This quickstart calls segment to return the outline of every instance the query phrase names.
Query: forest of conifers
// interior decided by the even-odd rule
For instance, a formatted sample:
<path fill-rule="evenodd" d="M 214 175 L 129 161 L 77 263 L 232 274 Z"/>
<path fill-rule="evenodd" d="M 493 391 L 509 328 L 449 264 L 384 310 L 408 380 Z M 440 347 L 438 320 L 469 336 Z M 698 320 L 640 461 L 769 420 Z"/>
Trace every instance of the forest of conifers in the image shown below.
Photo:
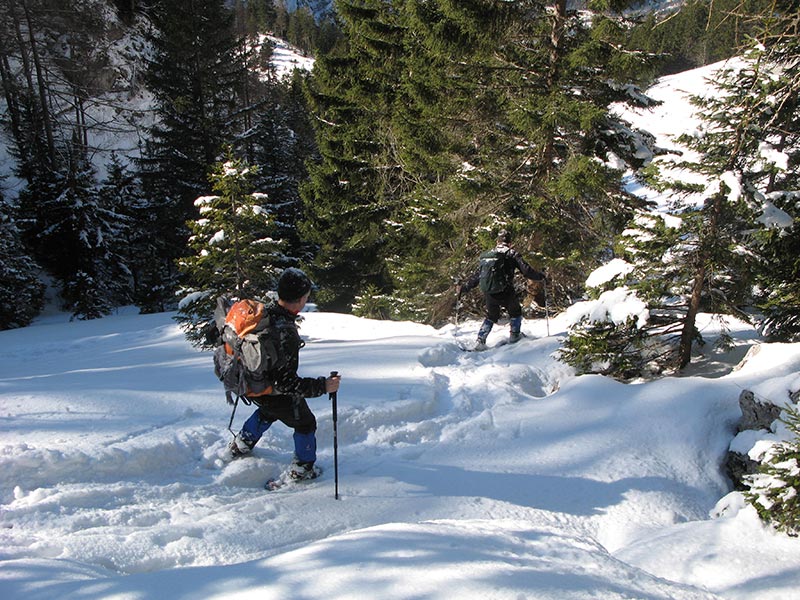
<path fill-rule="evenodd" d="M 402 318 L 441 324 L 453 315 L 455 283 L 470 275 L 477 256 L 501 227 L 512 231 L 516 248 L 537 268 L 548 271 L 548 300 L 555 309 L 584 296 L 586 275 L 615 256 L 637 264 L 624 283 L 646 298 L 654 316 L 651 331 L 589 332 L 629 348 L 644 336 L 677 334 L 666 362 L 683 362 L 694 337 L 693 316 L 713 300 L 716 309 L 757 316 L 771 335 L 791 337 L 798 331 L 797 230 L 757 226 L 762 197 L 794 217 L 797 212 L 798 3 L 769 0 L 691 0 L 668 11 L 642 10 L 642 2 L 537 0 L 336 0 L 325 12 L 294 11 L 272 0 L 4 0 L 0 4 L 3 143 L 7 157 L 0 206 L 0 327 L 26 326 L 41 310 L 46 284 L 57 291 L 63 308 L 79 318 L 94 318 L 131 303 L 146 311 L 176 310 L 192 341 L 202 343 L 215 297 L 224 294 L 265 297 L 282 267 L 301 266 L 315 281 L 315 301 L 323 308 L 382 318 Z M 666 180 L 649 162 L 658 153 L 648 132 L 635 130 L 610 108 L 616 103 L 649 106 L 645 90 L 657 77 L 732 57 L 743 57 L 748 67 L 720 75 L 721 95 L 697 109 L 710 124 L 705 135 L 685 142 L 704 157 L 691 167 L 711 180 L 735 172 L 742 189 L 735 200 L 723 184 L 699 205 L 680 206 L 682 195 L 700 192 L 684 182 Z M 650 223 L 646 247 L 634 248 L 623 234 L 650 213 L 647 204 L 624 189 L 622 173 L 632 173 L 650 186 L 674 190 L 681 229 Z M 272 70 L 266 32 L 285 38 L 316 60 L 314 68 L 282 79 Z M 788 158 L 782 167 L 759 160 L 765 143 Z M 534 307 L 542 304 L 542 288 L 533 286 L 527 291 Z M 634 361 L 617 367 L 632 374 L 639 366 Z M 575 354 L 598 351 L 579 343 Z"/>

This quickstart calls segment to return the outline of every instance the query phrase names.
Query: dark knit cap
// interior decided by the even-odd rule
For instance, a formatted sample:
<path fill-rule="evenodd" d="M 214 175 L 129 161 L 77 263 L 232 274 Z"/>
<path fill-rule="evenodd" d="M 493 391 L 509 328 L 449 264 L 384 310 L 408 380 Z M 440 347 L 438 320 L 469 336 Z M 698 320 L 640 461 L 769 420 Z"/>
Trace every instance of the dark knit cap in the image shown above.
<path fill-rule="evenodd" d="M 311 290 L 312 283 L 308 276 L 301 270 L 296 268 L 291 267 L 284 270 L 279 279 L 278 284 L 278 297 L 283 300 L 291 302 L 298 300 Z"/>

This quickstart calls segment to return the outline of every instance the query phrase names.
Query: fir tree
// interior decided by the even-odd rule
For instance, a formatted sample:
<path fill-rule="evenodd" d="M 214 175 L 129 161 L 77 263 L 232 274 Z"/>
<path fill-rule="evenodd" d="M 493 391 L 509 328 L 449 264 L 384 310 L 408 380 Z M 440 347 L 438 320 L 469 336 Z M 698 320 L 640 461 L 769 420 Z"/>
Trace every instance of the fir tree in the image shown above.
<path fill-rule="evenodd" d="M 124 260 L 115 250 L 124 231 L 124 218 L 104 204 L 99 194 L 93 167 L 89 164 L 80 145 L 71 144 L 62 148 L 66 166 L 63 171 L 47 171 L 39 174 L 19 195 L 24 217 L 31 223 L 26 233 L 35 241 L 42 266 L 60 283 L 63 307 L 79 318 L 95 318 L 106 314 L 126 296 L 126 268 Z"/>
<path fill-rule="evenodd" d="M 773 446 L 768 452 L 758 474 L 748 477 L 749 489 L 744 495 L 758 512 L 762 520 L 773 525 L 776 529 L 795 537 L 800 534 L 800 414 L 796 407 L 787 407 L 784 412 L 781 421 L 786 425 L 790 438 Z"/>
<path fill-rule="evenodd" d="M 41 310 L 44 292 L 44 286 L 38 276 L 41 269 L 24 246 L 20 233 L 15 223 L 13 212 L 0 193 L 0 329 L 8 329 L 27 326 Z"/>
<path fill-rule="evenodd" d="M 85 160 L 80 151 L 73 151 L 60 195 L 48 204 L 47 211 L 54 217 L 47 229 L 42 232 L 43 243 L 60 248 L 61 258 L 55 265 L 54 273 L 61 283 L 61 294 L 65 309 L 70 310 L 75 317 L 82 319 L 95 319 L 109 313 L 124 296 L 126 267 L 123 260 L 114 250 L 123 233 L 124 223 L 120 215 L 104 206 L 98 191 L 93 169 Z"/>
<path fill-rule="evenodd" d="M 213 312 L 218 296 L 229 295 L 239 298 L 265 298 L 274 286 L 278 270 L 275 265 L 280 264 L 280 240 L 273 239 L 269 234 L 274 228 L 264 207 L 267 201 L 265 194 L 252 192 L 252 180 L 258 169 L 228 155 L 228 159 L 215 165 L 211 178 L 216 195 L 199 197 L 195 203 L 200 216 L 188 224 L 193 232 L 189 242 L 193 254 L 180 260 L 179 267 L 186 284 L 180 293 L 182 297 L 177 318 L 189 339 L 195 345 L 208 346 L 213 342 Z"/>
<path fill-rule="evenodd" d="M 302 92 L 302 76 L 298 72 L 290 81 L 269 83 L 258 108 L 254 110 L 252 127 L 240 141 L 239 145 L 245 151 L 249 162 L 259 167 L 252 180 L 254 188 L 267 195 L 270 202 L 263 207 L 269 212 L 275 231 L 275 235 L 285 243 L 284 254 L 279 266 L 286 267 L 309 261 L 313 258 L 313 246 L 299 235 L 298 227 L 303 215 L 303 207 L 298 188 L 306 176 L 306 161 L 315 154 L 315 147 Z"/>
<path fill-rule="evenodd" d="M 160 203 L 154 207 L 157 230 L 153 232 L 166 246 L 157 254 L 163 265 L 153 265 L 149 285 L 152 294 L 160 294 L 149 303 L 163 305 L 176 284 L 176 275 L 170 264 L 183 254 L 188 233 L 184 224 L 193 216 L 193 200 L 208 191 L 207 177 L 212 165 L 218 160 L 224 142 L 230 139 L 234 123 L 233 115 L 237 98 L 236 92 L 242 64 L 236 54 L 239 45 L 232 32 L 232 14 L 221 0 L 168 0 L 155 5 L 151 14 L 155 30 L 152 38 L 153 54 L 147 73 L 147 82 L 154 95 L 158 121 L 151 131 L 140 167 L 140 172 L 146 194 Z"/>
<path fill-rule="evenodd" d="M 768 335 L 782 339 L 794 340 L 800 336 L 800 188 L 800 70 L 800 34 L 797 16 L 800 11 L 800 3 L 795 1 L 771 13 L 764 34 L 760 39 L 763 43 L 763 59 L 766 71 L 757 110 L 752 116 L 750 128 L 759 132 L 758 152 L 751 169 L 760 174 L 752 200 L 762 210 L 758 220 L 767 227 L 760 230 L 756 238 L 756 246 L 761 258 L 757 272 L 757 302 L 766 315 L 761 325 Z"/>
<path fill-rule="evenodd" d="M 653 318 L 647 328 L 659 348 L 656 371 L 685 367 L 690 362 L 695 344 L 703 341 L 695 325 L 699 311 L 732 314 L 748 320 L 746 309 L 753 305 L 754 275 L 761 279 L 765 307 L 773 312 L 766 323 L 777 331 L 783 326 L 788 334 L 796 321 L 796 254 L 783 254 L 793 247 L 796 229 L 793 218 L 797 186 L 796 166 L 798 158 L 796 103 L 797 92 L 796 55 L 791 48 L 795 38 L 792 18 L 768 23 L 761 37 L 769 43 L 754 43 L 742 63 L 718 71 L 713 80 L 714 93 L 695 100 L 703 124 L 699 135 L 681 139 L 695 154 L 679 162 L 681 167 L 699 174 L 704 184 L 670 181 L 666 185 L 676 193 L 670 227 L 652 217 L 632 223 L 627 237 L 621 241 L 619 252 L 633 265 L 623 283 L 634 289 L 647 301 Z M 780 298 L 780 307 L 772 303 Z"/>
<path fill-rule="evenodd" d="M 116 216 L 118 225 L 115 237 L 109 242 L 112 252 L 120 258 L 119 279 L 117 304 L 139 303 L 148 295 L 142 291 L 142 273 L 146 271 L 148 263 L 154 262 L 159 250 L 151 232 L 156 230 L 150 203 L 144 198 L 140 183 L 134 172 L 120 160 L 116 153 L 112 153 L 110 161 L 106 166 L 107 176 L 98 190 L 100 202 L 105 209 Z"/>
<path fill-rule="evenodd" d="M 412 314 L 423 308 L 431 319 L 438 294 L 447 291 L 453 271 L 464 271 L 464 255 L 476 256 L 485 232 L 501 224 L 515 229 L 522 251 L 569 257 L 576 272 L 592 262 L 636 203 L 621 190 L 619 173 L 609 166 L 618 158 L 634 163 L 635 134 L 607 110 L 611 101 L 647 101 L 636 93 L 629 76 L 639 57 L 620 51 L 614 42 L 624 24 L 597 11 L 591 21 L 567 11 L 565 2 L 503 2 L 484 0 L 408 2 L 338 2 L 347 43 L 317 63 L 310 90 L 322 161 L 313 166 L 305 197 L 310 213 L 307 231 L 321 244 L 317 275 L 342 308 L 369 285 L 393 297 Z"/>
<path fill-rule="evenodd" d="M 385 154 L 381 150 L 381 140 L 390 139 L 385 125 L 391 114 L 392 94 L 399 75 L 395 62 L 388 60 L 393 47 L 398 48 L 400 33 L 388 4 L 379 0 L 369 0 L 365 2 L 338 2 L 337 8 L 344 20 L 343 27 L 348 39 L 318 61 L 307 91 L 321 159 L 309 167 L 309 181 L 301 188 L 306 210 L 302 233 L 320 248 L 314 264 L 315 277 L 324 285 L 317 298 L 321 303 L 335 309 L 347 310 L 357 291 L 371 284 L 382 290 L 389 284 L 385 258 L 386 222 L 391 213 L 390 198 L 383 196 L 391 178 L 392 166 L 385 164 Z"/>

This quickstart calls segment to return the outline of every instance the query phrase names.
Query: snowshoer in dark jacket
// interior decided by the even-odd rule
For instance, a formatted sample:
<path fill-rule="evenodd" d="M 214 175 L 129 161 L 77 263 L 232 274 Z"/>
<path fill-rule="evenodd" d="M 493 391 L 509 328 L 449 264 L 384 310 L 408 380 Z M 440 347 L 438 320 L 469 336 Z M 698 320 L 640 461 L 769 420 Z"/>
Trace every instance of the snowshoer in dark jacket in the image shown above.
<path fill-rule="evenodd" d="M 509 342 L 514 343 L 521 339 L 522 309 L 514 289 L 513 280 L 515 271 L 519 270 L 524 277 L 531 280 L 545 280 L 545 275 L 531 267 L 511 245 L 511 235 L 503 229 L 497 236 L 495 249 L 485 252 L 481 255 L 479 269 L 459 288 L 459 297 L 480 285 L 485 297 L 486 317 L 478 332 L 476 349 L 484 349 L 487 338 L 495 323 L 499 320 L 501 308 L 506 308 L 510 318 L 510 333 Z"/>
<path fill-rule="evenodd" d="M 339 376 L 302 377 L 298 375 L 299 351 L 304 345 L 299 335 L 296 322 L 297 316 L 306 304 L 311 290 L 311 282 L 304 272 L 294 267 L 284 271 L 278 282 L 278 302 L 267 307 L 267 313 L 276 337 L 277 362 L 271 374 L 274 381 L 273 394 L 246 398 L 259 407 L 245 422 L 242 428 L 230 445 L 231 455 L 235 458 L 249 453 L 262 436 L 276 420 L 294 429 L 295 457 L 289 474 L 292 479 L 310 479 L 316 477 L 319 471 L 314 469 L 316 458 L 316 419 L 305 399 L 338 391 Z"/>

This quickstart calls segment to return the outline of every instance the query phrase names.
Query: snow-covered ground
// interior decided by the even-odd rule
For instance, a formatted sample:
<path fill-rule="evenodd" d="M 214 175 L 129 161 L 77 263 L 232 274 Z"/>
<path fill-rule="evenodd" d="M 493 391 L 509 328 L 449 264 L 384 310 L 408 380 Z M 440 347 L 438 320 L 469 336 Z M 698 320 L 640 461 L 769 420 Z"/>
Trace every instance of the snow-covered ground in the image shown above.
<path fill-rule="evenodd" d="M 720 465 L 739 416 L 737 397 L 745 387 L 776 394 L 800 368 L 800 345 L 768 345 L 736 371 L 730 368 L 758 338 L 748 325 L 732 323 L 737 346 L 728 354 L 708 353 L 693 375 L 628 386 L 600 376 L 576 376 L 553 356 L 565 328 L 562 318 L 524 323 L 529 339 L 479 353 L 462 352 L 457 345 L 474 339 L 477 321 L 436 330 L 419 324 L 371 321 L 332 313 L 307 313 L 302 328 L 301 374 L 315 376 L 338 370 L 344 375 L 338 399 L 339 501 L 334 498 L 331 404 L 326 396 L 309 401 L 318 418 L 319 462 L 325 470 L 322 479 L 288 490 L 267 493 L 262 485 L 291 459 L 291 431 L 276 423 L 249 458 L 226 460 L 230 408 L 212 371 L 210 353 L 193 350 L 168 314 L 138 315 L 123 311 L 98 321 L 72 322 L 54 314 L 27 328 L 0 333 L 0 597 L 5 599 L 316 598 L 731 598 L 800 598 L 800 541 L 767 530 L 736 493 L 731 495 Z M 498 326 L 488 341 L 494 347 L 508 332 Z M 251 409 L 239 406 L 233 427 L 238 428 Z M 711 320 L 703 334 L 713 339 Z"/>
<path fill-rule="evenodd" d="M 284 40 L 271 35 L 265 35 L 260 38 L 261 43 L 270 42 L 273 46 L 270 62 L 275 71 L 275 75 L 280 79 L 290 78 L 294 70 L 308 71 L 312 70 L 314 62 L 313 58 L 303 55 L 301 51 L 294 47 Z"/>
<path fill-rule="evenodd" d="M 747 355 L 759 338 L 750 325 L 730 323 L 736 346 L 724 355 L 709 349 L 683 376 L 628 386 L 600 376 L 576 376 L 554 357 L 566 329 L 566 316 L 524 323 L 529 340 L 479 353 L 464 353 L 457 346 L 475 339 L 477 321 L 436 330 L 419 324 L 380 322 L 327 313 L 307 313 L 302 330 L 301 375 L 317 376 L 336 369 L 344 375 L 338 401 L 339 501 L 334 498 L 331 404 L 326 397 L 309 401 L 318 418 L 319 463 L 326 469 L 322 479 L 295 489 L 267 493 L 262 484 L 289 464 L 292 432 L 276 423 L 250 457 L 231 462 L 226 457 L 230 409 L 213 374 L 210 353 L 193 350 L 168 314 L 140 315 L 124 310 L 102 320 L 70 323 L 62 314 L 47 313 L 32 327 L 0 333 L 0 592 L 2 600 L 98 599 L 157 600 L 242 598 L 595 599 L 800 599 L 800 540 L 767 530 L 739 494 L 731 494 L 721 466 L 740 414 L 737 399 L 744 388 L 779 403 L 800 386 L 800 344 L 763 344 Z M 671 147 L 673 135 L 696 126 L 686 107 L 686 95 L 703 89 L 709 68 L 663 79 L 650 93 L 666 102 L 654 111 L 628 111 L 626 117 L 657 135 L 661 147 Z M 641 188 L 630 178 L 629 188 L 667 207 L 668 199 Z M 716 322 L 704 315 L 703 336 L 713 342 Z M 498 326 L 488 341 L 494 347 L 508 332 Z M 251 410 L 240 405 L 233 426 L 238 428 Z"/>

